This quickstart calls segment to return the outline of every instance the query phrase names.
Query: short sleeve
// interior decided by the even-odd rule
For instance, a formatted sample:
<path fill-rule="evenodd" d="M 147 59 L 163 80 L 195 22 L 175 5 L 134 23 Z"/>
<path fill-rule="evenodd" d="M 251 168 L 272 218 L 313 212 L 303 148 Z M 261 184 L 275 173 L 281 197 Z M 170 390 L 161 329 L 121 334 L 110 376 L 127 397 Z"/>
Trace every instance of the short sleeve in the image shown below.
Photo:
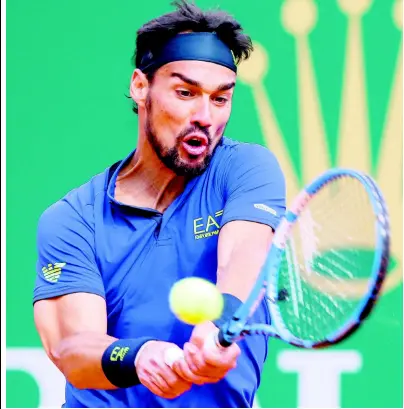
<path fill-rule="evenodd" d="M 39 221 L 37 232 L 37 249 L 38 253 L 37 264 L 37 272 L 35 284 L 33 302 L 43 299 L 55 297 L 72 293 L 83 292 L 96 294 L 105 298 L 105 293 L 102 278 L 96 262 L 94 247 L 94 233 L 90 225 L 85 218 L 85 214 L 80 214 L 67 200 L 61 200 L 53 205 L 44 212 Z M 92 206 L 87 206 L 87 210 L 92 210 Z"/>
<path fill-rule="evenodd" d="M 285 178 L 277 160 L 271 151 L 262 146 L 253 144 L 239 144 L 234 148 L 228 164 L 224 182 L 224 190 L 226 202 L 221 223 L 222 226 L 230 221 L 241 220 L 257 222 L 269 225 L 275 230 L 279 222 L 285 211 L 286 206 L 285 191 Z"/>

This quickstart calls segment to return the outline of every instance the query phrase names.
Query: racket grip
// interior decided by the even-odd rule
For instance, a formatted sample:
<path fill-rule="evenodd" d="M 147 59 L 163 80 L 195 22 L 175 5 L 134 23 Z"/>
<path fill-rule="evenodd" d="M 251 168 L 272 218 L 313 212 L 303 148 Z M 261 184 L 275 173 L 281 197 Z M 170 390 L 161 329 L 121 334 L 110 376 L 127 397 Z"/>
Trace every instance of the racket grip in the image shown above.
<path fill-rule="evenodd" d="M 217 345 L 223 348 L 226 348 L 232 345 L 232 343 L 226 340 L 224 336 L 223 330 L 221 329 L 219 329 L 219 331 L 216 337 L 216 341 Z"/>

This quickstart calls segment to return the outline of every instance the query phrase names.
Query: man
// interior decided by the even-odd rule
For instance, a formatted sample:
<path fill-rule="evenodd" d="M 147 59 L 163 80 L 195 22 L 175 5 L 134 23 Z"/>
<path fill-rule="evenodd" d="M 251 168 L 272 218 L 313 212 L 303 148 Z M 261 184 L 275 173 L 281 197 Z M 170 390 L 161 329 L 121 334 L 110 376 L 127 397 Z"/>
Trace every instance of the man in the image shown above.
<path fill-rule="evenodd" d="M 222 353 L 212 353 L 203 348 L 205 340 L 245 300 L 255 281 L 271 242 L 273 232 L 285 207 L 284 178 L 275 158 L 267 149 L 258 145 L 239 143 L 222 136 L 230 115 L 238 62 L 249 57 L 252 47 L 249 37 L 244 34 L 238 22 L 226 13 L 217 11 L 206 12 L 184 1 L 177 1 L 175 11 L 148 22 L 138 31 L 135 58 L 136 68 L 131 79 L 130 94 L 139 117 L 138 148 L 122 161 L 112 166 L 47 209 L 41 217 L 38 228 L 38 258 L 34 305 L 35 322 L 47 354 L 66 377 L 66 407 L 252 407 L 267 351 L 267 339 L 262 336 L 251 337 L 231 346 Z M 199 276 L 215 283 L 226 298 L 222 319 L 192 327 L 178 321 L 168 308 L 168 293 L 177 280 L 189 276 Z M 183 350 L 185 356 L 170 367 L 165 362 L 164 353 L 173 347 Z M 262 302 L 254 319 L 269 323 L 267 305 Z"/>

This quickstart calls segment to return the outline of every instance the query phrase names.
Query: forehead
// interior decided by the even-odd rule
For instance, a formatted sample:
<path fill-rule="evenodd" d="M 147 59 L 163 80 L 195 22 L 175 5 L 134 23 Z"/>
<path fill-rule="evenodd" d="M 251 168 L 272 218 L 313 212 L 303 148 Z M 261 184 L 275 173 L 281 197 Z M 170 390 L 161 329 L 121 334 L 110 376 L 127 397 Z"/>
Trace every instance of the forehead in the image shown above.
<path fill-rule="evenodd" d="M 213 63 L 201 61 L 177 61 L 166 64 L 156 72 L 155 79 L 163 81 L 173 81 L 182 82 L 178 77 L 172 77 L 172 73 L 178 73 L 201 84 L 202 87 L 206 89 L 215 89 L 222 85 L 231 83 L 236 81 L 236 73 L 226 67 Z"/>

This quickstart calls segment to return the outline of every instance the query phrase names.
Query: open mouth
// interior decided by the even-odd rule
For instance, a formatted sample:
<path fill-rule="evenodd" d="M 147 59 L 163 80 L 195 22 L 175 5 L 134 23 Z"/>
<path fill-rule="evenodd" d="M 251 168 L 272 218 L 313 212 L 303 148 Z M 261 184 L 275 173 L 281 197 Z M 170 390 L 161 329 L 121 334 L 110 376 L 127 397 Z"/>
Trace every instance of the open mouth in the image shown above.
<path fill-rule="evenodd" d="M 191 146 L 195 146 L 197 147 L 202 145 L 203 144 L 202 140 L 196 138 L 192 138 L 184 142 L 190 145 Z"/>
<path fill-rule="evenodd" d="M 193 156 L 197 156 L 205 152 L 207 148 L 208 144 L 208 139 L 206 136 L 202 135 L 190 135 L 186 137 L 183 140 L 182 144 L 184 148 L 189 154 Z"/>

